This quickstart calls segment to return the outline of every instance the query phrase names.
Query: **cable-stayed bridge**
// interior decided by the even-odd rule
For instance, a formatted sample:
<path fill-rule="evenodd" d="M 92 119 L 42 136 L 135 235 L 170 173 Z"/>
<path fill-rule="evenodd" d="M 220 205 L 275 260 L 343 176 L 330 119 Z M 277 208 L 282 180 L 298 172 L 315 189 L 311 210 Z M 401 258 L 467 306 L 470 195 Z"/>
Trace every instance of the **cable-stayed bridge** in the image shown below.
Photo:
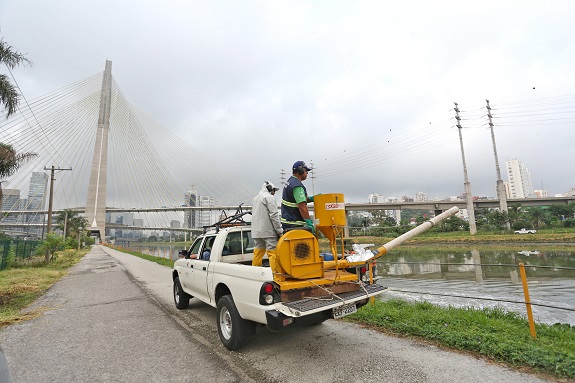
<path fill-rule="evenodd" d="M 107 209 L 132 210 L 134 217 L 145 227 L 174 227 L 173 221 L 183 222 L 185 217 L 184 209 L 172 210 L 150 211 L 154 208 L 200 206 L 200 201 L 190 202 L 190 196 L 208 196 L 212 206 L 236 206 L 250 201 L 258 190 L 244 185 L 237 177 L 218 166 L 205 154 L 180 139 L 129 103 L 111 74 L 111 62 L 107 62 L 105 71 L 64 87 L 34 100 L 22 102 L 18 112 L 0 124 L 0 142 L 12 145 L 18 153 L 28 152 L 38 154 L 33 160 L 23 164 L 16 174 L 3 181 L 4 211 L 25 211 L 24 219 L 13 214 L 3 215 L 0 225 L 43 223 L 48 203 L 49 175 L 43 170 L 55 167 L 53 202 L 53 210 L 73 209 L 84 212 L 90 228 L 104 236 Z M 71 171 L 57 171 L 71 168 Z"/>
<path fill-rule="evenodd" d="M 6 180 L 1 180 L 4 194 L 3 214 L 0 219 L 0 228 L 45 225 L 49 183 L 49 176 L 44 169 L 72 169 L 72 171 L 55 171 L 53 210 L 73 209 L 85 213 L 92 228 L 103 233 L 106 226 L 134 226 L 135 220 L 141 228 L 173 228 L 173 222 L 184 222 L 185 229 L 199 226 L 190 222 L 191 212 L 199 213 L 206 210 L 198 200 L 190 207 L 190 196 L 208 196 L 210 205 L 231 210 L 242 203 L 249 204 L 259 188 L 244 185 L 240 179 L 215 164 L 210 158 L 217 156 L 217 147 L 211 148 L 211 152 L 203 152 L 186 143 L 129 103 L 111 74 L 111 63 L 107 62 L 105 70 L 31 101 L 23 100 L 17 113 L 0 123 L 0 142 L 10 144 L 19 152 L 32 152 L 38 155 L 34 160 L 24 164 L 18 172 Z M 427 127 L 418 132 L 410 132 L 408 137 L 396 137 L 399 144 L 365 157 L 362 150 L 339 156 L 322 168 L 322 177 L 346 174 L 359 167 L 368 168 L 394 161 L 445 145 L 445 138 L 453 134 L 449 128 L 431 136 Z M 348 205 L 349 210 L 428 208 L 427 204 L 392 204 Z M 105 213 L 133 214 L 133 222 L 106 222 Z M 548 201 L 522 201 L 522 205 L 549 203 L 552 199 Z M 476 201 L 475 207 L 486 203 L 496 207 L 496 202 Z M 380 141 L 368 144 L 367 149 L 382 145 Z M 572 97 L 563 101 L 572 105 Z M 432 202 L 430 210 L 438 209 Z M 515 123 L 512 118 L 507 124 Z M 199 136 L 202 132 L 193 132 Z"/>

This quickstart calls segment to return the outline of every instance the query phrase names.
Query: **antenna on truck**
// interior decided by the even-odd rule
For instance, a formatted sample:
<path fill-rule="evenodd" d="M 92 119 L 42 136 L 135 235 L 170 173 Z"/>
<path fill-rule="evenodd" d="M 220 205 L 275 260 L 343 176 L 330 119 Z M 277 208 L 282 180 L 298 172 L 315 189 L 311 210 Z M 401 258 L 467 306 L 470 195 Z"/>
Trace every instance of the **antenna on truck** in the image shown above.
<path fill-rule="evenodd" d="M 243 218 L 246 214 L 252 214 L 252 211 L 243 211 L 242 207 L 243 203 L 238 206 L 238 207 L 233 215 L 227 216 L 225 210 L 222 210 L 222 214 L 220 215 L 224 217 L 217 222 L 213 224 L 203 226 L 204 230 L 204 234 L 210 228 L 216 228 L 216 233 L 219 232 L 220 228 L 224 227 L 239 226 L 243 226 L 250 225 L 250 222 L 246 222 Z"/>

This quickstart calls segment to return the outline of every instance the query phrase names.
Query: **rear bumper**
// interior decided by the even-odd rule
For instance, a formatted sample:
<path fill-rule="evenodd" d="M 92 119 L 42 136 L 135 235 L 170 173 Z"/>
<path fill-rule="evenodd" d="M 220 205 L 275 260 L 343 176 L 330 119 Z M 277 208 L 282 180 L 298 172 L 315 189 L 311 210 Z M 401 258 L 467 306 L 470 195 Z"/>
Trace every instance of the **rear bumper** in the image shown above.
<path fill-rule="evenodd" d="M 329 296 L 314 298 L 306 298 L 302 300 L 285 303 L 278 303 L 275 309 L 266 311 L 266 319 L 268 328 L 272 331 L 278 331 L 295 324 L 299 324 L 306 325 L 320 322 L 326 319 L 332 318 L 332 309 L 355 302 L 359 307 L 366 303 L 370 297 L 380 294 L 387 290 L 387 287 L 376 284 L 371 285 L 366 285 L 358 291 L 343 293 L 333 296 Z"/>
<path fill-rule="evenodd" d="M 305 326 L 319 323 L 325 320 L 332 318 L 331 310 L 328 310 L 297 318 L 291 317 L 275 310 L 266 311 L 267 328 L 274 332 L 281 331 L 289 327 L 296 326 Z"/>

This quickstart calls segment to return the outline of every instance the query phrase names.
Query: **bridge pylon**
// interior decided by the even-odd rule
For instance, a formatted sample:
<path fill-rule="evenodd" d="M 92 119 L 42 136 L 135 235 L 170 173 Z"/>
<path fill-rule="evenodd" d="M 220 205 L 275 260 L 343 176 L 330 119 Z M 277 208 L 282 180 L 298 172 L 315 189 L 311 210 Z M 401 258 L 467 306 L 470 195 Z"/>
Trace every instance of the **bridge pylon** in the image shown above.
<path fill-rule="evenodd" d="M 87 196 L 86 207 L 86 217 L 89 225 L 88 230 L 94 235 L 98 235 L 103 242 L 105 240 L 106 210 L 107 174 L 108 144 L 108 140 L 110 113 L 111 107 L 111 89 L 112 77 L 111 72 L 112 62 L 107 59 L 105 67 L 102 84 L 100 107 L 94 151 Z"/>

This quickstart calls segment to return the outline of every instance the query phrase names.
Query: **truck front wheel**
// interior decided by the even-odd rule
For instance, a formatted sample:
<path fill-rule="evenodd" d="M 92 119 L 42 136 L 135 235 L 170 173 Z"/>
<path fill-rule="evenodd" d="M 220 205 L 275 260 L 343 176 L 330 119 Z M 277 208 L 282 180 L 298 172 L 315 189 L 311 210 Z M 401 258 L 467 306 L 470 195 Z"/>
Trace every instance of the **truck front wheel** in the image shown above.
<path fill-rule="evenodd" d="M 255 330 L 255 323 L 242 319 L 230 294 L 221 297 L 217 304 L 217 324 L 219 336 L 224 345 L 228 350 L 233 351 L 237 350 L 243 346 L 249 337 Z"/>
<path fill-rule="evenodd" d="M 185 309 L 189 307 L 189 301 L 191 297 L 190 295 L 184 292 L 182 288 L 178 277 L 175 277 L 173 282 L 173 290 L 174 300 L 175 304 L 178 309 Z"/>

